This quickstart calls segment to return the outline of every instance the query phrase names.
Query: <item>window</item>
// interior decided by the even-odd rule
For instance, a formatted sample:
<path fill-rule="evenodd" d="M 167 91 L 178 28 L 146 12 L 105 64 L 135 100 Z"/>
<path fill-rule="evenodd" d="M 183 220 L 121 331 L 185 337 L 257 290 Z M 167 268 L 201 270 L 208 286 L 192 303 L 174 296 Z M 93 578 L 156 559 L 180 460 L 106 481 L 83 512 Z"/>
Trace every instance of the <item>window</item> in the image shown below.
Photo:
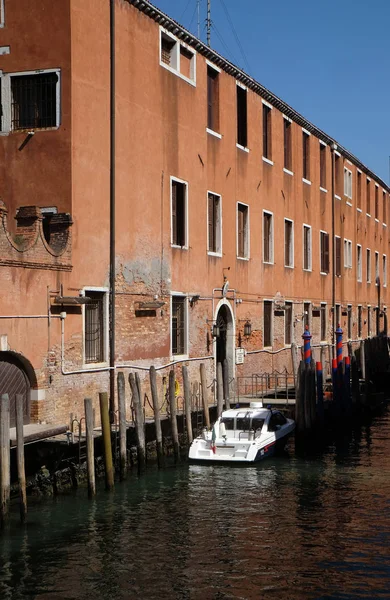
<path fill-rule="evenodd" d="M 329 274 L 329 234 L 321 230 L 320 235 L 320 267 L 321 273 L 325 274 Z"/>
<path fill-rule="evenodd" d="M 384 254 L 382 259 L 383 261 L 383 287 L 387 287 L 387 258 Z"/>
<path fill-rule="evenodd" d="M 273 159 L 272 158 L 272 148 L 271 127 L 271 111 L 272 111 L 271 107 L 263 103 L 263 157 L 269 160 Z"/>
<path fill-rule="evenodd" d="M 264 320 L 263 325 L 264 337 L 263 341 L 264 347 L 272 347 L 272 301 L 264 301 L 264 316 L 263 314 Z"/>
<path fill-rule="evenodd" d="M 171 333 L 172 355 L 183 355 L 187 353 L 186 344 L 187 312 L 187 300 L 185 296 L 173 295 L 171 305 Z"/>
<path fill-rule="evenodd" d="M 372 329 L 372 317 L 371 306 L 368 306 L 367 309 L 367 336 L 370 337 L 371 337 Z"/>
<path fill-rule="evenodd" d="M 263 262 L 268 263 L 273 263 L 273 214 L 265 211 L 263 211 Z"/>
<path fill-rule="evenodd" d="M 341 276 L 341 239 L 339 236 L 335 236 L 335 275 L 339 277 Z"/>
<path fill-rule="evenodd" d="M 58 127 L 60 123 L 60 70 L 49 70 L 39 73 L 33 73 L 29 72 L 14 74 L 2 75 L 2 84 L 3 100 L 2 131 L 41 129 Z"/>
<path fill-rule="evenodd" d="M 210 66 L 207 66 L 207 128 L 215 132 L 219 132 L 219 72 Z"/>
<path fill-rule="evenodd" d="M 303 225 L 303 269 L 311 272 L 312 266 L 312 254 L 311 231 L 311 226 Z"/>
<path fill-rule="evenodd" d="M 246 89 L 236 84 L 237 106 L 237 144 L 243 147 L 247 147 L 247 93 Z"/>
<path fill-rule="evenodd" d="M 358 244 L 357 247 L 357 281 L 360 282 L 362 281 L 362 249 L 361 245 Z"/>
<path fill-rule="evenodd" d="M 372 250 L 368 249 L 366 251 L 366 282 L 369 283 L 371 282 L 371 251 Z"/>
<path fill-rule="evenodd" d="M 101 363 L 107 361 L 107 350 L 106 346 L 108 337 L 107 333 L 108 327 L 108 317 L 107 313 L 108 307 L 108 297 L 107 290 L 85 289 L 84 294 L 91 301 L 84 305 L 84 361 L 86 364 L 95 363 Z"/>
<path fill-rule="evenodd" d="M 358 338 L 361 338 L 362 336 L 362 307 L 360 304 L 358 307 Z"/>
<path fill-rule="evenodd" d="M 359 171 L 357 171 L 357 208 L 360 209 L 362 208 L 362 179 L 361 172 Z"/>
<path fill-rule="evenodd" d="M 341 173 L 342 163 L 340 155 L 337 153 L 335 153 L 335 195 L 339 197 L 340 199 L 341 193 L 341 179 L 342 175 Z"/>
<path fill-rule="evenodd" d="M 292 314 L 293 316 L 293 306 L 292 302 L 286 302 L 285 305 L 284 316 L 285 320 L 284 325 L 285 325 L 284 330 L 285 341 L 285 345 L 291 345 L 292 341 L 293 328 Z"/>
<path fill-rule="evenodd" d="M 347 337 L 349 340 L 352 339 L 352 305 L 348 305 L 347 310 Z"/>
<path fill-rule="evenodd" d="M 327 306 L 325 303 L 321 303 L 320 312 L 320 317 L 321 321 L 320 326 L 320 335 L 321 341 L 326 341 L 327 339 Z"/>
<path fill-rule="evenodd" d="M 179 40 L 169 32 L 160 27 L 160 65 L 174 73 L 192 85 L 196 85 L 196 54 L 192 49 Z"/>
<path fill-rule="evenodd" d="M 302 176 L 304 180 L 309 181 L 310 179 L 310 134 L 304 131 L 302 133 L 302 140 L 303 162 L 303 167 Z"/>
<path fill-rule="evenodd" d="M 352 199 L 352 173 L 349 169 L 345 168 L 344 169 L 344 194 L 347 198 Z"/>
<path fill-rule="evenodd" d="M 209 253 L 221 255 L 222 251 L 222 209 L 221 198 L 219 195 L 209 192 L 208 195 L 208 251 Z"/>
<path fill-rule="evenodd" d="M 187 246 L 187 183 L 182 181 L 171 178 L 171 244 L 174 246 L 178 246 L 184 248 Z"/>
<path fill-rule="evenodd" d="M 375 253 L 375 284 L 378 285 L 379 285 L 379 276 L 380 278 L 379 271 L 379 254 L 376 250 Z"/>
<path fill-rule="evenodd" d="M 284 263 L 286 267 L 294 267 L 294 246 L 293 225 L 293 221 L 285 218 L 284 223 L 285 224 L 284 231 L 284 246 L 285 250 Z"/>
<path fill-rule="evenodd" d="M 379 220 L 379 189 L 377 185 L 375 185 L 375 219 Z"/>
<path fill-rule="evenodd" d="M 320 142 L 320 186 L 322 189 L 326 189 L 326 145 Z"/>
<path fill-rule="evenodd" d="M 370 184 L 370 179 L 367 178 L 366 187 L 366 211 L 369 216 L 371 213 L 371 204 L 370 193 L 371 189 Z"/>
<path fill-rule="evenodd" d="M 382 195 L 383 214 L 383 223 L 386 224 L 387 222 L 387 214 L 386 207 L 387 209 L 386 202 L 387 202 L 385 190 L 384 192 L 383 190 Z"/>
<path fill-rule="evenodd" d="M 304 306 L 304 316 L 303 314 L 304 329 L 306 329 L 306 326 L 310 331 L 311 323 L 311 303 L 309 302 L 305 302 L 303 306 Z"/>
<path fill-rule="evenodd" d="M 249 207 L 246 205 L 241 203 L 237 203 L 237 256 L 240 258 L 249 258 Z"/>
<path fill-rule="evenodd" d="M 284 168 L 292 173 L 292 121 L 284 116 L 283 120 L 284 134 Z"/>
<path fill-rule="evenodd" d="M 344 267 L 347 268 L 352 268 L 352 241 L 350 240 L 344 239 Z"/>

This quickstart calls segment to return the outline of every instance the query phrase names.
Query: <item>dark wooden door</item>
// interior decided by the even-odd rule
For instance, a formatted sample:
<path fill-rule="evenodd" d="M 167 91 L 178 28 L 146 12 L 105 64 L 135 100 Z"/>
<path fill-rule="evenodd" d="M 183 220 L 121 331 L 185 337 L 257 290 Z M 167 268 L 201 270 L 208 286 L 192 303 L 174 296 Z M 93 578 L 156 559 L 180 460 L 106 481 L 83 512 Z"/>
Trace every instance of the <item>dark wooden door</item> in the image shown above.
<path fill-rule="evenodd" d="M 25 372 L 19 365 L 17 360 L 10 357 L 8 360 L 0 359 L 0 395 L 8 393 L 10 400 L 10 417 L 11 427 L 15 426 L 16 417 L 15 416 L 15 412 L 16 394 L 22 394 L 24 399 L 24 424 L 29 423 L 30 411 L 30 386 L 28 378 Z"/>

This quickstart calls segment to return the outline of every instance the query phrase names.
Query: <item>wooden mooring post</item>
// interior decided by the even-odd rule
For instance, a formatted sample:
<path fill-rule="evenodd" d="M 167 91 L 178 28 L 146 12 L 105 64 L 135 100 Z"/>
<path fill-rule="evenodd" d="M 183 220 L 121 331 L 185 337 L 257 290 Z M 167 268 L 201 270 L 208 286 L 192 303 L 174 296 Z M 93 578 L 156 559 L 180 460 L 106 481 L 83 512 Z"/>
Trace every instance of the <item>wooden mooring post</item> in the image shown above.
<path fill-rule="evenodd" d="M 189 446 L 192 443 L 193 439 L 192 421 L 191 398 L 191 392 L 189 379 L 188 370 L 187 366 L 183 365 L 182 367 L 183 387 L 184 398 L 185 408 L 186 424 L 187 432 L 187 440 Z"/>
<path fill-rule="evenodd" d="M 225 358 L 223 362 L 222 368 L 223 370 L 223 393 L 225 401 L 225 404 L 226 410 L 230 409 L 230 390 L 229 369 L 229 364 L 227 359 Z"/>
<path fill-rule="evenodd" d="M 223 371 L 223 367 L 221 362 L 218 362 L 217 365 L 217 417 L 220 417 L 222 413 L 223 409 L 224 398 Z"/>
<path fill-rule="evenodd" d="M 156 437 L 156 443 L 157 459 L 159 468 L 162 468 L 164 465 L 164 458 L 162 436 L 161 419 L 158 393 L 157 386 L 156 370 L 154 366 L 151 366 L 149 372 L 151 390 L 153 406 Z"/>
<path fill-rule="evenodd" d="M 111 428 L 109 415 L 108 392 L 100 392 L 99 396 L 101 419 L 104 452 L 105 472 L 106 489 L 111 492 L 114 488 L 114 476 L 112 455 L 111 434 Z"/>
<path fill-rule="evenodd" d="M 10 496 L 10 404 L 8 394 L 2 394 L 0 402 L 0 527 L 3 528 L 5 526 L 8 519 Z"/>
<path fill-rule="evenodd" d="M 87 469 L 88 491 L 89 498 L 95 496 L 96 492 L 95 473 L 94 451 L 94 447 L 93 428 L 94 430 L 92 399 L 90 398 L 84 398 L 86 432 L 86 451 Z"/>
<path fill-rule="evenodd" d="M 119 435 L 120 441 L 119 445 L 120 461 L 120 479 L 121 481 L 125 479 L 127 475 L 127 449 L 126 438 L 127 434 L 126 419 L 125 388 L 125 378 L 123 372 L 118 372 L 117 379 L 118 400 L 119 422 Z"/>
<path fill-rule="evenodd" d="M 132 393 L 137 442 L 137 452 L 138 472 L 140 473 L 144 471 L 146 467 L 146 445 L 145 440 L 144 417 L 143 409 L 141 399 L 139 393 L 141 388 L 140 387 L 139 377 L 137 378 L 133 373 L 129 373 L 129 381 Z"/>
<path fill-rule="evenodd" d="M 16 427 L 17 449 L 17 460 L 18 480 L 19 488 L 20 510 L 20 518 L 22 523 L 25 523 L 26 519 L 27 511 L 26 485 L 25 468 L 24 443 L 23 420 L 23 409 L 24 399 L 23 395 L 17 394 L 16 397 Z"/>
<path fill-rule="evenodd" d="M 210 430 L 210 423 L 209 408 L 208 397 L 207 384 L 205 366 L 203 362 L 200 365 L 201 388 L 202 396 L 203 409 L 205 421 L 205 426 Z"/>
<path fill-rule="evenodd" d="M 175 374 L 173 368 L 169 374 L 169 399 L 170 409 L 171 427 L 173 446 L 175 463 L 180 461 L 180 453 L 178 433 L 177 422 L 177 412 L 175 392 Z"/>

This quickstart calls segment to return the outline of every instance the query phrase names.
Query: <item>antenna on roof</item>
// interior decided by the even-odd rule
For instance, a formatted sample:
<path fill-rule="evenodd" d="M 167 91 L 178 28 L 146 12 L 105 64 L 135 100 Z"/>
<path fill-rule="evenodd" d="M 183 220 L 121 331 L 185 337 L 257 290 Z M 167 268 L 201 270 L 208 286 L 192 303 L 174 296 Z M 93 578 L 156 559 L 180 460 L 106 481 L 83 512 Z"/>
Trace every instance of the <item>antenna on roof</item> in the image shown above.
<path fill-rule="evenodd" d="M 207 36 L 207 45 L 210 46 L 210 41 L 211 21 L 211 0 L 207 0 L 207 18 L 206 22 Z"/>

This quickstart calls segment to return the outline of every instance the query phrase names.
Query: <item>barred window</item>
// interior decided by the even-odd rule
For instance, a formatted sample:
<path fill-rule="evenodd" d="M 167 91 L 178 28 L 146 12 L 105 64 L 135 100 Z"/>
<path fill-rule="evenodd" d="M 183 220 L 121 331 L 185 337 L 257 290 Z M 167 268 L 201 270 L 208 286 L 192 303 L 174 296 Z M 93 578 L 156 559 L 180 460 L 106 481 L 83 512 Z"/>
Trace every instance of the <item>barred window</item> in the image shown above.
<path fill-rule="evenodd" d="M 105 292 L 86 290 L 86 296 L 93 301 L 85 305 L 84 348 L 85 346 L 85 363 L 99 363 L 105 361 L 104 344 L 105 339 L 104 330 L 104 306 Z"/>
<path fill-rule="evenodd" d="M 57 119 L 57 88 L 59 77 L 56 72 L 11 76 L 11 130 L 57 127 Z"/>
<path fill-rule="evenodd" d="M 186 297 L 182 296 L 172 296 L 171 332 L 172 346 L 172 355 L 181 355 L 186 353 Z"/>

